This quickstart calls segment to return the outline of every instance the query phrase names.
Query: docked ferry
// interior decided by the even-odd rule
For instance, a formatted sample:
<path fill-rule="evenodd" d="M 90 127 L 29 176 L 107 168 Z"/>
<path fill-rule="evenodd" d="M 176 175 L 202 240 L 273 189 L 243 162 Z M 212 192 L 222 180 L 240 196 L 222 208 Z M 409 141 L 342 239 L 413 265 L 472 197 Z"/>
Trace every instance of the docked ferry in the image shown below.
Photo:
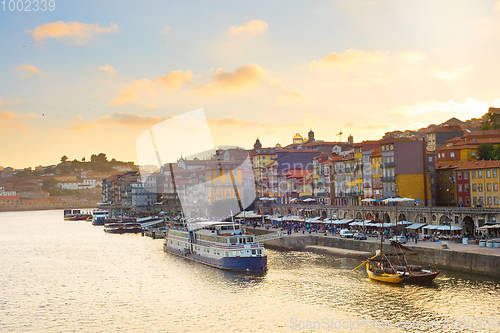
<path fill-rule="evenodd" d="M 225 270 L 240 271 L 263 271 L 267 269 L 267 257 L 264 253 L 264 245 L 255 241 L 255 235 L 244 232 L 239 224 L 232 222 L 223 222 L 212 221 L 208 222 L 199 222 L 186 225 L 188 226 L 177 227 L 169 226 L 168 233 L 164 246 L 164 251 L 178 255 L 197 262 Z"/>
<path fill-rule="evenodd" d="M 92 224 L 95 225 L 104 225 L 105 223 L 105 219 L 109 218 L 109 214 L 108 210 L 102 209 L 97 209 L 92 212 Z"/>

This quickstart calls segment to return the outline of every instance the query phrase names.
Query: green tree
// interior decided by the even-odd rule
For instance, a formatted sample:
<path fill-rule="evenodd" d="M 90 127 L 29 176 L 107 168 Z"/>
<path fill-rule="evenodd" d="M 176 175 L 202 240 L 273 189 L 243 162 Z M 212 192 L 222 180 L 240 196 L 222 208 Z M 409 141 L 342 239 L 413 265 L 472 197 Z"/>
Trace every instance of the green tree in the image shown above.
<path fill-rule="evenodd" d="M 483 124 L 481 128 L 481 130 L 495 130 L 500 129 L 500 115 L 499 113 L 491 112 L 487 114 L 487 119 Z"/>
<path fill-rule="evenodd" d="M 490 154 L 490 159 L 495 160 L 500 160 L 500 143 L 499 146 L 498 144 Z"/>
<path fill-rule="evenodd" d="M 478 159 L 481 160 L 486 160 L 491 159 L 491 154 L 495 148 L 493 144 L 489 143 L 483 143 L 478 146 Z"/>
<path fill-rule="evenodd" d="M 46 178 L 48 179 L 44 179 L 43 182 L 42 189 L 45 191 L 49 191 L 57 188 L 58 182 L 56 179 L 52 178 Z"/>
<path fill-rule="evenodd" d="M 69 158 L 65 155 L 64 154 L 61 158 L 61 163 L 65 163 L 68 159 Z"/>

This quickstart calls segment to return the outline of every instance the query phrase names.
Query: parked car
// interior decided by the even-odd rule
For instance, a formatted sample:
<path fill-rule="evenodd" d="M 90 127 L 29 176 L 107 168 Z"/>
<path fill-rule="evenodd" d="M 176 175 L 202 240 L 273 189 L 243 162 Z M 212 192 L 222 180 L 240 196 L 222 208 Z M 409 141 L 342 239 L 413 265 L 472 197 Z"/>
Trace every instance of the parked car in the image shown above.
<path fill-rule="evenodd" d="M 406 244 L 407 242 L 407 238 L 404 236 L 394 236 L 389 239 L 391 241 L 396 241 L 400 243 Z"/>
<path fill-rule="evenodd" d="M 347 229 L 344 229 L 340 231 L 340 238 L 353 238 L 354 235 Z"/>
<path fill-rule="evenodd" d="M 353 238 L 359 240 L 366 240 L 367 238 L 367 236 L 363 233 L 355 233 Z"/>

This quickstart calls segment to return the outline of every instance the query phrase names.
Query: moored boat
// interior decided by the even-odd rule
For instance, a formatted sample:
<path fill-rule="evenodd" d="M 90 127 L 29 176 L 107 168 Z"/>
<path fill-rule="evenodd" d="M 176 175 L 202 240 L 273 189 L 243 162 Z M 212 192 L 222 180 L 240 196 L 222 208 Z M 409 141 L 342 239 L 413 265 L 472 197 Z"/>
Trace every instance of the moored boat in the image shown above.
<path fill-rule="evenodd" d="M 267 257 L 264 253 L 264 244 L 256 242 L 254 234 L 244 232 L 239 223 L 229 222 L 206 221 L 208 222 L 199 222 L 179 227 L 169 226 L 167 236 L 164 245 L 164 251 L 180 256 L 193 261 L 225 270 L 258 272 L 267 270 Z"/>
<path fill-rule="evenodd" d="M 97 209 L 92 212 L 92 224 L 95 225 L 104 225 L 105 223 L 105 218 L 106 220 L 109 216 L 109 214 L 108 210 L 102 209 Z"/>
<path fill-rule="evenodd" d="M 367 261 L 366 266 L 366 270 L 368 275 L 370 279 L 375 280 L 381 282 L 397 284 L 402 282 L 404 279 L 404 274 L 399 273 L 395 270 L 387 259 L 380 255 L 379 258 L 374 258 Z"/>

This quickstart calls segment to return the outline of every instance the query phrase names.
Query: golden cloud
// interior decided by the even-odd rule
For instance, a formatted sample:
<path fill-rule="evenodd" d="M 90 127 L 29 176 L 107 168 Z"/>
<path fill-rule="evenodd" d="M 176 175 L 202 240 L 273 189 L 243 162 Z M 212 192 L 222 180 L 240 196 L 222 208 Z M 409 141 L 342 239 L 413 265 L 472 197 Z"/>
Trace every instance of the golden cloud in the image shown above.
<path fill-rule="evenodd" d="M 277 96 L 275 100 L 274 105 L 278 107 L 292 107 L 303 106 L 304 102 L 305 102 L 309 99 L 300 91 L 298 90 L 294 90 L 296 91 L 287 92 L 283 95 L 281 95 Z"/>
<path fill-rule="evenodd" d="M 494 9 L 496 11 L 498 12 L 496 13 L 500 13 L 500 1 L 499 1 L 495 4 Z"/>
<path fill-rule="evenodd" d="M 37 43 L 43 44 L 47 38 L 60 39 L 68 39 L 80 45 L 84 44 L 84 42 L 90 39 L 94 34 L 109 33 L 113 33 L 118 31 L 118 25 L 111 23 L 109 27 L 101 27 L 97 24 L 87 24 L 79 22 L 70 22 L 56 21 L 58 22 L 47 23 L 36 27 L 32 30 L 26 30 L 25 32 L 31 35 Z"/>
<path fill-rule="evenodd" d="M 139 80 L 134 80 L 131 84 L 121 91 L 119 97 L 109 103 L 109 105 L 123 105 L 138 100 L 141 94 L 153 95 L 157 95 L 159 87 L 169 90 L 177 90 L 181 89 L 183 83 L 192 83 L 192 72 L 188 71 L 184 72 L 180 71 L 174 71 L 157 78 L 152 81 L 144 78 Z"/>
<path fill-rule="evenodd" d="M 18 114 L 10 110 L 8 111 L 0 111 L 0 130 L 14 129 L 21 130 L 27 130 L 27 122 L 29 119 L 41 117 L 38 115 L 33 113 L 29 113 L 24 115 Z"/>
<path fill-rule="evenodd" d="M 163 121 L 171 117 L 152 116 L 150 115 L 144 115 L 121 113 L 115 113 L 110 115 L 106 115 L 92 121 L 86 123 L 81 121 L 83 120 L 79 115 L 75 120 L 79 123 L 71 129 L 78 131 L 86 130 L 90 128 L 105 127 L 150 127 Z"/>
<path fill-rule="evenodd" d="M 447 70 L 439 67 L 436 67 L 432 69 L 427 72 L 427 76 L 441 80 L 450 81 L 457 81 L 462 75 L 466 74 L 472 70 L 473 66 L 472 64 L 458 69 Z"/>
<path fill-rule="evenodd" d="M 479 101 L 473 98 L 467 98 L 465 102 L 463 103 L 456 102 L 452 100 L 446 102 L 433 100 L 394 108 L 391 112 L 393 114 L 399 114 L 407 116 L 442 113 L 452 114 L 460 116 L 465 119 L 481 117 L 483 115 L 487 112 L 489 107 L 500 107 L 500 98 L 492 102 Z"/>
<path fill-rule="evenodd" d="M 29 64 L 23 63 L 22 65 L 15 68 L 13 69 L 20 71 L 21 77 L 27 77 L 37 75 L 41 75 L 44 73 L 43 72 L 39 70 L 36 66 Z"/>
<path fill-rule="evenodd" d="M 211 78 L 211 82 L 206 85 L 201 87 L 200 91 L 209 94 L 215 94 L 223 92 L 235 91 L 242 90 L 254 87 L 263 82 L 268 75 L 266 71 L 253 62 L 252 64 L 238 68 L 233 72 L 228 72 L 221 68 L 217 69 Z"/>
<path fill-rule="evenodd" d="M 183 83 L 192 83 L 192 76 L 193 76 L 191 71 L 181 72 L 183 71 L 173 71 L 169 73 L 155 79 L 153 82 L 165 88 L 173 90 L 177 90 L 181 88 Z"/>
<path fill-rule="evenodd" d="M 23 102 L 19 99 L 17 99 L 13 101 L 8 99 L 1 99 L 0 97 L 0 105 L 7 105 L 20 104 Z"/>
<path fill-rule="evenodd" d="M 376 51 L 372 52 L 361 50 L 348 49 L 345 53 L 339 54 L 334 52 L 330 54 L 318 61 L 311 61 L 308 65 L 312 68 L 346 68 L 362 63 L 374 63 L 381 62 L 387 59 L 387 54 L 380 51 Z"/>
<path fill-rule="evenodd" d="M 231 35 L 245 34 L 253 36 L 257 35 L 263 32 L 268 28 L 268 24 L 265 22 L 258 20 L 255 20 L 248 22 L 241 26 L 237 26 L 235 25 L 230 28 L 229 33 Z"/>
<path fill-rule="evenodd" d="M 127 87 L 121 92 L 119 97 L 109 103 L 109 105 L 123 105 L 134 101 L 138 99 L 140 93 L 145 93 L 151 95 L 155 93 L 155 86 L 150 80 L 146 79 L 134 80 L 128 87 Z"/>
<path fill-rule="evenodd" d="M 388 130 L 393 128 L 394 127 L 392 124 L 376 123 L 362 123 L 358 124 L 350 123 L 345 123 L 345 127 L 347 128 L 351 128 L 359 130 L 364 130 L 368 131 L 377 130 Z"/>
<path fill-rule="evenodd" d="M 98 70 L 101 71 L 108 73 L 108 75 L 112 76 L 116 76 L 116 71 L 114 67 L 110 65 L 105 65 L 107 66 L 102 66 L 98 67 Z"/>

